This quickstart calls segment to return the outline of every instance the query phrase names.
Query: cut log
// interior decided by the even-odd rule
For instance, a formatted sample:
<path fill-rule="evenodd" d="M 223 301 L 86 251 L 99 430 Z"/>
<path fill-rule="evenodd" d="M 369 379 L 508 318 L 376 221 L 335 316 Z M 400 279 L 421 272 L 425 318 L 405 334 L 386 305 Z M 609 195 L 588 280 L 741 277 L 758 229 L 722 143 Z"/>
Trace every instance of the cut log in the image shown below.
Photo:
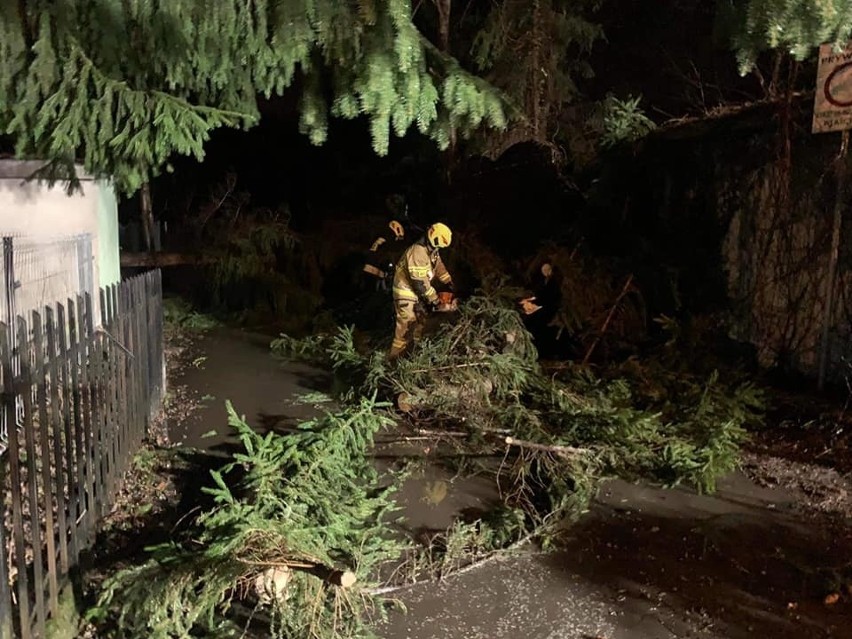
<path fill-rule="evenodd" d="M 286 600 L 288 595 L 287 591 L 288 585 L 292 577 L 292 571 L 286 567 L 271 567 L 256 576 L 254 583 L 255 590 L 259 600 L 263 603 L 267 604 L 273 601 L 282 602 Z"/>
<path fill-rule="evenodd" d="M 270 578 L 275 577 L 280 584 L 289 581 L 289 574 L 293 571 L 305 572 L 337 586 L 347 588 L 356 583 L 357 578 L 354 572 L 347 570 L 340 570 L 328 567 L 321 564 L 308 561 L 294 561 L 287 560 L 276 562 L 263 562 L 244 559 L 239 559 L 243 563 L 250 566 L 262 566 L 267 569 L 257 577 L 255 585 L 263 586 L 269 583 Z"/>
<path fill-rule="evenodd" d="M 412 411 L 414 407 L 411 401 L 411 397 L 408 393 L 402 392 L 397 397 L 397 406 L 400 411 L 404 413 L 408 413 Z"/>
<path fill-rule="evenodd" d="M 348 588 L 354 585 L 358 581 L 355 573 L 348 571 L 334 571 L 327 581 L 343 588 Z"/>
<path fill-rule="evenodd" d="M 342 588 L 348 588 L 352 586 L 357 582 L 357 578 L 354 572 L 347 570 L 330 569 L 321 565 L 317 565 L 307 572 L 329 583 Z"/>

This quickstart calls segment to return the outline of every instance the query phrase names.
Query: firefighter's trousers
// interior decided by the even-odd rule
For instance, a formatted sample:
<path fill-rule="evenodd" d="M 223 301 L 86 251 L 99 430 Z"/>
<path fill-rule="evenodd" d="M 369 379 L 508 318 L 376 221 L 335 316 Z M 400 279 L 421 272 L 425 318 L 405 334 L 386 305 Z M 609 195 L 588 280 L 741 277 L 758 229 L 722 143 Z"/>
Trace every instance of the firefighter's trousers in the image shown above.
<path fill-rule="evenodd" d="M 418 302 L 412 300 L 394 299 L 395 317 L 395 329 L 394 336 L 388 358 L 395 359 L 404 353 L 414 342 L 422 336 L 424 315 L 420 309 Z"/>

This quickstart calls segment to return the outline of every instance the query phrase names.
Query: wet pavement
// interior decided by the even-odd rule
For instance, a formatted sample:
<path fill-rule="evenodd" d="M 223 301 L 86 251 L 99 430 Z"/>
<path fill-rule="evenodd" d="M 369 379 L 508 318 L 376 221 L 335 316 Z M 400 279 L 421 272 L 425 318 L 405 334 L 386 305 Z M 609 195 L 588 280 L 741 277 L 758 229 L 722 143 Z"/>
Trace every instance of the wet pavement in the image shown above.
<path fill-rule="evenodd" d="M 317 412 L 310 404 L 293 404 L 299 396 L 329 389 L 330 376 L 311 367 L 292 363 L 280 363 L 269 354 L 271 337 L 229 329 L 216 329 L 205 334 L 195 345 L 198 355 L 193 364 L 187 367 L 178 382 L 186 386 L 199 406 L 190 417 L 179 424 L 171 424 L 171 442 L 213 451 L 224 451 L 237 442 L 234 432 L 227 424 L 226 400 L 230 401 L 239 415 L 244 415 L 250 424 L 262 430 L 282 427 L 314 416 Z"/>
<path fill-rule="evenodd" d="M 383 639 L 424 639 L 436 637 L 486 639 L 525 637 L 536 639 L 659 639 L 677 637 L 703 639 L 852 637 L 852 606 L 848 597 L 832 607 L 824 605 L 823 597 L 838 586 L 831 576 L 852 565 L 852 541 L 847 528 L 834 529 L 809 522 L 796 513 L 787 493 L 758 487 L 741 474 L 726 477 L 715 496 L 701 496 L 687 490 L 666 490 L 614 481 L 605 485 L 589 513 L 572 527 L 561 551 L 544 555 L 531 553 L 499 560 L 439 584 L 418 586 L 398 595 L 408 612 L 395 614 L 381 631 Z M 427 519 L 428 502 L 408 502 L 407 506 Z M 458 499 L 450 487 L 447 499 Z"/>
<path fill-rule="evenodd" d="M 561 551 L 545 555 L 530 553 L 500 559 L 438 584 L 421 584 L 396 594 L 408 612 L 395 612 L 377 632 L 385 639 L 656 639 L 661 638 L 736 639 L 749 637 L 805 639 L 826 637 L 852 639 L 852 536 L 848 522 L 802 515 L 787 491 L 758 487 L 741 473 L 723 479 L 715 496 L 702 496 L 685 489 L 665 490 L 616 481 L 606 484 L 590 512 L 572 527 Z M 226 450 L 234 441 L 227 428 L 224 400 L 229 398 L 254 426 L 278 428 L 312 415 L 315 409 L 291 403 L 299 395 L 328 388 L 329 377 L 306 366 L 279 363 L 269 355 L 268 339 L 225 330 L 210 333 L 197 344 L 204 358 L 185 372 L 183 381 L 202 402 L 202 408 L 185 424 L 173 425 L 172 441 L 214 450 Z M 485 507 L 494 496 L 486 481 L 453 478 L 439 470 L 428 470 L 410 480 L 400 495 L 410 528 L 444 529 L 461 510 Z M 836 604 L 826 605 L 823 597 L 836 591 L 843 595 Z"/>

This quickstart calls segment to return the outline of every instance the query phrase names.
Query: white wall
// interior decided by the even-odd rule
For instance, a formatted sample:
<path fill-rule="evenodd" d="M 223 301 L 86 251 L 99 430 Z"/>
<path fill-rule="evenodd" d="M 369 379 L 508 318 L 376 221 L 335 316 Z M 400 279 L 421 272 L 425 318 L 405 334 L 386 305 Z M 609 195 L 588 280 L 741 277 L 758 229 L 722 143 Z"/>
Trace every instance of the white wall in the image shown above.
<path fill-rule="evenodd" d="M 97 288 L 102 281 L 99 267 L 101 248 L 99 244 L 99 203 L 102 198 L 101 190 L 112 189 L 106 184 L 92 180 L 78 169 L 82 188 L 68 196 L 65 184 L 58 183 L 51 187 L 44 183 L 25 181 L 42 163 L 11 160 L 0 160 L 0 236 L 10 235 L 23 237 L 28 244 L 89 233 L 92 238 L 94 297 L 95 318 L 99 317 Z M 56 282 L 52 290 L 48 284 L 39 292 L 46 304 L 61 300 L 49 298 L 53 295 L 62 296 L 59 291 L 60 283 Z M 69 279 L 77 268 L 75 263 L 63 264 L 44 264 L 53 270 L 69 269 Z M 60 251 L 45 251 L 46 260 L 67 260 L 67 254 Z M 29 292 L 23 296 L 25 304 L 33 294 Z M 112 248 L 107 240 L 107 252 Z M 19 311 L 27 310 L 19 305 Z"/>

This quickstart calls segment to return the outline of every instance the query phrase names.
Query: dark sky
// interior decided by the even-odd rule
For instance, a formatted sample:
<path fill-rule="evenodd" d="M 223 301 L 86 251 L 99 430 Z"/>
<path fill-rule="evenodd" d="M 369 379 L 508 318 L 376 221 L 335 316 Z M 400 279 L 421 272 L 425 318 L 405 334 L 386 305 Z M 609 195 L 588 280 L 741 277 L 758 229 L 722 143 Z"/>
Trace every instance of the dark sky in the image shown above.
<path fill-rule="evenodd" d="M 739 77 L 735 58 L 721 34 L 717 34 L 715 1 L 709 0 L 606 0 L 599 16 L 608 40 L 595 49 L 592 62 L 597 77 L 586 86 L 589 97 L 597 100 L 610 91 L 621 97 L 631 94 L 644 96 L 643 104 L 652 118 L 659 122 L 669 118 L 698 113 L 705 107 L 711 108 L 723 101 L 741 101 L 757 97 L 754 79 Z"/>

